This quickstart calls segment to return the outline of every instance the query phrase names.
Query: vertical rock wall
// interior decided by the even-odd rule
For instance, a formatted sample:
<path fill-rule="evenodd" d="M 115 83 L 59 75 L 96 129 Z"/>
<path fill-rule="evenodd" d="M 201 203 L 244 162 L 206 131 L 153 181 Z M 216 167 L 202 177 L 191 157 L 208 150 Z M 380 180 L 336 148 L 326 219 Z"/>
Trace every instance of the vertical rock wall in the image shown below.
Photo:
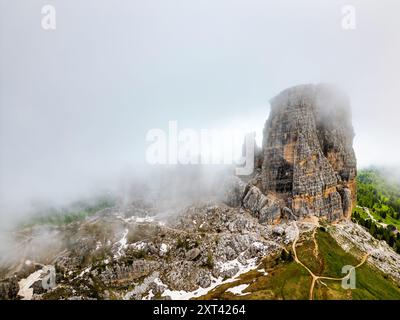
<path fill-rule="evenodd" d="M 356 161 L 352 143 L 354 135 L 351 120 L 350 106 L 348 98 L 334 87 L 326 85 L 302 85 L 287 89 L 271 100 L 271 112 L 264 129 L 262 171 L 261 176 L 263 193 L 272 195 L 285 202 L 287 207 L 291 209 L 297 218 L 307 215 L 326 216 L 330 221 L 349 217 L 355 204 L 356 188 L 355 184 L 356 168 Z"/>

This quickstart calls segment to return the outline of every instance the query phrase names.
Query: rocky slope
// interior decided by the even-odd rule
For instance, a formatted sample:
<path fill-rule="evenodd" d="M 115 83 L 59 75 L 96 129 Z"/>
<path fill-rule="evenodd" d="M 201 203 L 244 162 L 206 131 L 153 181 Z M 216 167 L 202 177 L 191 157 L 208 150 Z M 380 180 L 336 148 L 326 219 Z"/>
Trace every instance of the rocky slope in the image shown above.
<path fill-rule="evenodd" d="M 64 227 L 52 228 L 53 240 L 60 244 L 56 251 L 47 250 L 44 256 L 25 255 L 15 264 L 2 269 L 1 278 L 7 279 L 0 283 L 0 293 L 2 298 L 41 299 L 139 299 L 155 297 L 161 299 L 194 297 L 205 293 L 212 288 L 234 277 L 255 267 L 262 257 L 279 254 L 284 246 L 293 241 L 293 227 L 286 224 L 276 226 L 260 224 L 257 219 L 243 209 L 230 207 L 221 203 L 215 204 L 200 204 L 185 209 L 172 220 L 163 221 L 154 216 L 139 214 L 133 210 L 117 207 L 103 210 L 81 223 L 74 223 Z M 56 287 L 43 290 L 42 282 L 46 273 L 41 271 L 54 265 L 56 272 Z M 36 243 L 36 238 L 44 231 L 34 227 L 20 231 L 31 238 L 26 247 Z"/>
<path fill-rule="evenodd" d="M 222 298 L 241 298 L 242 292 L 235 293 L 235 288 L 243 282 L 252 283 L 254 276 L 271 290 L 260 295 L 263 288 L 258 285 L 253 298 L 280 298 L 272 284 L 281 279 L 278 275 L 283 272 L 293 280 L 297 275 L 290 272 L 293 267 L 293 243 L 298 238 L 297 250 L 302 260 L 308 263 L 307 248 L 312 231 L 319 226 L 316 220 L 288 221 L 274 226 L 267 222 L 262 223 L 247 210 L 228 206 L 222 203 L 200 203 L 183 209 L 174 219 L 162 220 L 156 215 L 123 207 L 116 207 L 103 210 L 83 221 L 60 227 L 31 227 L 20 231 L 20 237 L 29 238 L 24 244 L 26 252 L 16 263 L 0 269 L 0 299 L 187 299 L 213 296 L 219 292 Z M 375 240 L 361 227 L 350 222 L 344 221 L 327 227 L 328 232 L 346 252 L 358 259 L 368 253 L 367 263 L 376 269 L 368 269 L 367 274 L 375 273 L 385 286 L 395 287 L 400 285 L 400 256 L 382 242 Z M 51 232 L 52 241 L 40 256 L 29 246 L 36 246 L 44 230 Z M 294 290 L 289 296 L 295 298 L 308 298 L 309 282 L 307 276 L 298 265 L 295 269 L 301 271 L 299 289 L 305 292 L 297 296 Z M 53 268 L 55 272 L 54 286 L 50 285 L 48 276 Z M 327 248 L 319 248 L 319 254 L 331 256 Z M 340 273 L 343 266 L 339 262 L 335 273 Z M 321 291 L 316 287 L 316 294 Z M 286 261 L 292 261 L 286 266 Z"/>
<path fill-rule="evenodd" d="M 369 253 L 368 263 L 369 262 L 386 275 L 392 278 L 396 282 L 400 285 L 400 255 L 395 252 L 386 242 L 382 240 L 380 241 L 371 236 L 368 230 L 357 224 L 351 223 L 342 223 L 334 226 L 331 231 L 333 237 L 346 252 L 352 252 L 356 251 Z"/>

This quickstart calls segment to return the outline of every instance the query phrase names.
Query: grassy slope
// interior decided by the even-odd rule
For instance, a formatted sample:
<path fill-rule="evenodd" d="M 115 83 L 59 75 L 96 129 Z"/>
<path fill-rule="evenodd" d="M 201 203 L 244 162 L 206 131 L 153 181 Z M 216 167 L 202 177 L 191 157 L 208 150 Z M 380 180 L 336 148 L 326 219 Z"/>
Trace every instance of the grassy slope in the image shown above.
<path fill-rule="evenodd" d="M 383 223 L 387 225 L 394 225 L 399 231 L 400 229 L 400 220 L 396 219 L 391 216 L 386 216 L 386 218 L 383 218 L 378 214 L 374 211 L 370 209 L 370 213 L 375 220 L 380 223 Z M 368 214 L 366 213 L 364 209 L 360 207 L 357 207 L 353 210 L 356 212 L 360 214 L 360 215 L 363 219 L 367 219 L 370 218 Z"/>
<path fill-rule="evenodd" d="M 239 277 L 237 281 L 219 286 L 201 298 L 206 299 L 308 299 L 311 281 L 311 277 L 305 269 L 293 261 L 282 261 L 279 256 L 269 261 L 265 259 L 258 268 L 263 268 L 268 272 L 267 276 L 255 270 L 249 272 Z M 314 299 L 400 299 L 400 287 L 387 278 L 379 271 L 369 265 L 365 264 L 356 270 L 356 289 L 342 289 L 341 281 L 323 280 L 325 285 L 317 284 L 314 293 Z M 343 277 L 342 267 L 346 265 L 357 265 L 360 260 L 344 251 L 327 232 L 317 231 L 317 239 L 319 250 L 319 254 L 317 258 L 313 255 L 314 243 L 308 239 L 302 239 L 297 250 L 300 260 L 304 263 L 316 274 L 333 277 Z M 243 291 L 243 295 L 236 295 L 225 291 L 240 284 L 251 284 Z"/>
<path fill-rule="evenodd" d="M 20 228 L 30 227 L 36 225 L 54 225 L 56 226 L 65 225 L 75 221 L 79 221 L 84 219 L 89 216 L 103 209 L 111 207 L 115 205 L 115 200 L 110 197 L 104 197 L 86 202 L 83 201 L 75 203 L 65 208 L 45 208 L 40 210 L 35 214 L 31 217 L 24 221 L 20 224 Z"/>
<path fill-rule="evenodd" d="M 357 177 L 357 204 L 363 207 L 368 207 L 371 214 L 378 222 L 382 222 L 386 224 L 392 224 L 398 229 L 400 229 L 400 184 L 390 181 L 377 169 L 367 169 L 365 170 L 360 170 Z M 362 209 L 358 208 L 359 213 L 366 215 Z M 365 216 L 366 219 L 369 216 Z"/>
<path fill-rule="evenodd" d="M 278 258 L 272 261 L 263 261 L 259 268 L 263 268 L 268 272 L 267 276 L 256 270 L 251 271 L 243 275 L 236 281 L 219 286 L 201 298 L 202 299 L 277 299 L 308 299 L 308 289 L 311 283 L 311 279 L 308 275 L 307 271 L 294 262 L 284 262 Z M 243 292 L 244 295 L 235 295 L 225 290 L 232 288 L 241 284 L 251 284 Z"/>
<path fill-rule="evenodd" d="M 324 293 L 328 299 L 333 293 L 336 298 L 365 299 L 400 299 L 400 287 L 385 277 L 385 275 L 368 264 L 365 264 L 356 269 L 356 289 L 344 290 L 341 286 L 341 281 L 324 281 L 329 287 L 329 289 L 319 287 L 320 290 L 317 290 L 317 297 L 324 298 Z M 323 274 L 329 276 L 340 277 L 344 276 L 341 272 L 343 266 L 348 265 L 356 266 L 360 260 L 344 251 L 328 233 L 322 232 L 318 232 L 317 237 L 319 248 L 325 264 L 325 268 Z"/>

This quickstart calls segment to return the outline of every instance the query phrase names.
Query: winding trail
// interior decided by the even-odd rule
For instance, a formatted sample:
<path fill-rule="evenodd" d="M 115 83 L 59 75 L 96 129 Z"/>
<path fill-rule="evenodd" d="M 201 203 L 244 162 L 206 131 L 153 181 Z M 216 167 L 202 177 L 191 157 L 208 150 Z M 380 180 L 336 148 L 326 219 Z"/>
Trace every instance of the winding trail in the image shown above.
<path fill-rule="evenodd" d="M 296 236 L 293 242 L 292 247 L 294 255 L 294 259 L 296 263 L 300 264 L 304 269 L 306 269 L 311 276 L 312 277 L 312 281 L 309 292 L 309 300 L 313 300 L 314 288 L 316 282 L 323 279 L 328 280 L 341 281 L 348 278 L 355 269 L 363 265 L 366 261 L 370 253 L 366 253 L 363 257 L 360 263 L 356 266 L 351 268 L 345 276 L 338 278 L 322 276 L 315 275 L 306 265 L 299 260 L 296 249 L 296 245 L 299 239 L 300 235 L 299 229 L 296 221 L 295 220 L 294 225 L 296 229 Z M 317 257 L 319 253 L 318 245 L 315 237 L 317 229 L 319 225 L 316 224 L 313 231 L 312 236 L 315 246 L 314 251 L 314 255 Z"/>

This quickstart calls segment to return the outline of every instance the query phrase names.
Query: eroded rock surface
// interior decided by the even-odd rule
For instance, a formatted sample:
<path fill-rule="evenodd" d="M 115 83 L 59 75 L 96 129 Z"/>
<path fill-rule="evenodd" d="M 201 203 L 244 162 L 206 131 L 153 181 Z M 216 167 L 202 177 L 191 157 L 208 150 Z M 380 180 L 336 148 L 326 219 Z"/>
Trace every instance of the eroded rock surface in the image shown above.
<path fill-rule="evenodd" d="M 255 183 L 249 182 L 252 186 L 246 190 L 250 193 L 243 198 L 253 199 L 255 193 L 261 193 L 268 197 L 277 199 L 274 203 L 281 201 L 286 208 L 284 215 L 278 215 L 274 209 L 268 210 L 269 217 L 265 220 L 277 221 L 281 217 L 291 216 L 290 212 L 296 217 L 302 217 L 310 215 L 325 217 L 330 221 L 337 220 L 350 217 L 356 198 L 355 178 L 356 174 L 356 160 L 352 144 L 354 135 L 351 123 L 350 105 L 347 97 L 332 86 L 324 85 L 302 85 L 287 89 L 271 100 L 271 112 L 265 125 L 262 152 L 263 159 L 261 173 L 252 180 L 257 182 L 258 191 L 254 190 Z M 249 205 L 255 208 L 254 214 L 259 215 L 259 206 L 254 206 L 252 201 Z M 244 206 L 249 207 L 245 200 Z M 262 196 L 259 201 L 264 202 Z"/>

